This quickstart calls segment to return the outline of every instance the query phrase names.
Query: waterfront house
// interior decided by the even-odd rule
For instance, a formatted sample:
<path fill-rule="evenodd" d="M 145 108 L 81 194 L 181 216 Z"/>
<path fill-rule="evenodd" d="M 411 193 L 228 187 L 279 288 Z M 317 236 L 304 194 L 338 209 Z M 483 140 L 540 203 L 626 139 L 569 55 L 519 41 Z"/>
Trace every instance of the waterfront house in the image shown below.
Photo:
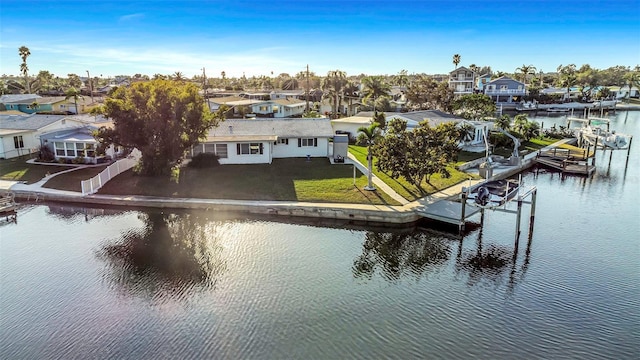
<path fill-rule="evenodd" d="M 258 120 L 234 119 L 226 120 L 217 127 L 210 130 L 205 140 L 198 144 L 193 146 L 187 155 L 187 158 L 204 152 L 218 155 L 220 164 L 244 164 L 271 163 L 274 158 L 284 158 L 301 157 L 312 158 L 319 157 L 326 158 L 331 155 L 330 140 L 333 136 L 330 120 L 326 118 L 299 118 L 295 119 L 262 119 Z"/>
<path fill-rule="evenodd" d="M 475 73 L 469 69 L 465 67 L 461 66 L 450 72 L 448 80 L 449 88 L 453 90 L 455 97 L 461 96 L 467 94 L 471 94 L 474 92 L 475 82 Z"/>
<path fill-rule="evenodd" d="M 465 142 L 461 143 L 461 147 L 473 147 L 484 146 L 483 134 L 488 128 L 492 128 L 492 122 L 482 121 L 470 121 L 455 115 L 450 114 L 437 110 L 423 110 L 417 111 L 385 115 L 387 123 L 396 118 L 404 120 L 407 122 L 407 129 L 411 130 L 419 126 L 420 123 L 427 120 L 430 127 L 436 127 L 441 124 L 453 122 L 460 125 L 465 124 L 469 124 L 474 127 L 473 136 Z"/>
<path fill-rule="evenodd" d="M 0 115 L 0 158 L 11 158 L 36 152 L 41 144 L 40 137 L 44 134 L 55 131 L 83 127 L 87 125 L 84 121 L 76 119 L 70 118 L 64 115 L 42 115 L 34 114 L 26 115 Z"/>
<path fill-rule="evenodd" d="M 519 103 L 526 94 L 526 89 L 525 84 L 519 81 L 503 76 L 487 83 L 484 87 L 484 94 L 491 97 L 494 102 L 499 105 L 503 104 Z"/>

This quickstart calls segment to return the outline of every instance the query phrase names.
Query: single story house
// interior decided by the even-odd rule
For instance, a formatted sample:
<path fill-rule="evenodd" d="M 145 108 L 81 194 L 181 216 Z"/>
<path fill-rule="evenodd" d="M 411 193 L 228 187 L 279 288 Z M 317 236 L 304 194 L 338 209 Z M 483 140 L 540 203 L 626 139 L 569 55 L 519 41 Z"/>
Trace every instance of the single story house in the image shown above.
<path fill-rule="evenodd" d="M 88 163 L 95 164 L 100 162 L 107 156 L 112 159 L 116 157 L 123 149 L 119 147 L 112 145 L 105 150 L 105 154 L 100 155 L 96 152 L 99 144 L 92 134 L 102 126 L 113 126 L 111 121 L 106 123 L 97 123 L 87 124 L 86 126 L 49 132 L 40 136 L 42 146 L 48 147 L 54 155 L 56 160 L 66 159 L 68 161 L 77 162 L 81 157 L 82 163 Z"/>
<path fill-rule="evenodd" d="M 68 99 L 64 96 L 42 97 L 38 96 L 37 98 L 33 98 L 27 97 L 15 100 L 7 100 L 3 103 L 4 107 L 7 111 L 12 110 L 16 110 L 26 114 L 31 114 L 39 112 L 74 113 L 78 113 L 76 106 L 76 102 L 72 99 Z M 77 101 L 77 105 L 79 112 L 85 112 L 90 101 L 90 99 L 85 99 L 84 97 L 80 97 Z"/>
<path fill-rule="evenodd" d="M 43 134 L 59 130 L 77 128 L 86 126 L 86 122 L 76 119 L 70 118 L 64 115 L 42 115 L 34 114 L 28 115 L 0 115 L 0 158 L 11 158 L 36 152 L 41 144 L 40 138 Z"/>
<path fill-rule="evenodd" d="M 258 103 L 251 104 L 251 109 L 252 113 L 260 117 L 287 118 L 302 115 L 305 111 L 307 101 L 294 98 L 280 98 L 273 100 L 265 101 Z"/>
<path fill-rule="evenodd" d="M 311 157 L 331 157 L 330 141 L 334 136 L 330 120 L 325 118 L 298 118 L 296 119 L 272 119 L 250 120 L 230 119 L 223 122 L 217 127 L 210 130 L 205 140 L 193 147 L 186 157 L 190 157 L 204 152 L 218 155 L 220 164 L 244 164 L 271 163 L 274 158 Z"/>

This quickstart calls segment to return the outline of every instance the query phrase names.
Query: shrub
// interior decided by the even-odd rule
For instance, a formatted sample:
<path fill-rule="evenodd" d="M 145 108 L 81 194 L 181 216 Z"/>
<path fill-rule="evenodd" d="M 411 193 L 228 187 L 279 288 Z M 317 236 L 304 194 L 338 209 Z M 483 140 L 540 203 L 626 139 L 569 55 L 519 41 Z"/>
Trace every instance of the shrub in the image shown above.
<path fill-rule="evenodd" d="M 42 144 L 39 148 L 39 160 L 45 162 L 51 162 L 55 160 L 55 155 L 52 150 L 48 147 Z"/>
<path fill-rule="evenodd" d="M 208 168 L 215 167 L 220 165 L 218 156 L 214 154 L 210 153 L 199 153 L 192 158 L 191 162 L 187 166 L 195 168 Z"/>
<path fill-rule="evenodd" d="M 75 157 L 77 158 L 72 159 L 72 163 L 75 164 L 85 164 L 85 157 L 81 156 Z"/>

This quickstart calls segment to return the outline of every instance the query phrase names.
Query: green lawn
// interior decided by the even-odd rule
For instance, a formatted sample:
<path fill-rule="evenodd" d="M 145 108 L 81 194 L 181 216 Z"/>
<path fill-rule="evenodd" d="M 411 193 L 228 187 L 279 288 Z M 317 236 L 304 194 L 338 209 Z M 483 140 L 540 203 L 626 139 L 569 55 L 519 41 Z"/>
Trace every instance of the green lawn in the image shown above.
<path fill-rule="evenodd" d="M 64 190 L 80 192 L 82 191 L 81 186 L 81 181 L 90 179 L 105 169 L 107 165 L 102 166 L 83 168 L 68 173 L 62 174 L 52 178 L 43 185 L 43 187 Z"/>
<path fill-rule="evenodd" d="M 373 162 L 374 166 L 373 173 L 398 193 L 406 199 L 412 201 L 430 194 L 440 191 L 458 183 L 467 180 L 472 176 L 456 169 L 454 163 L 447 168 L 451 175 L 451 178 L 443 178 L 440 174 L 435 174 L 431 176 L 429 183 L 423 181 L 421 185 L 422 190 L 411 184 L 403 178 L 397 179 L 393 179 L 387 174 L 379 171 L 375 165 L 376 159 L 375 156 Z M 366 156 L 367 152 L 367 148 L 361 146 L 349 145 L 349 151 L 363 164 L 367 164 Z"/>
<path fill-rule="evenodd" d="M 69 167 L 61 166 L 30 164 L 25 162 L 31 158 L 28 156 L 23 156 L 10 159 L 4 159 L 0 160 L 0 179 L 4 180 L 19 181 L 23 181 L 30 185 L 40 180 L 48 174 L 52 174 L 69 169 Z"/>
<path fill-rule="evenodd" d="M 308 162 L 304 158 L 274 159 L 272 164 L 228 165 L 205 169 L 182 168 L 178 184 L 165 177 L 147 177 L 135 175 L 131 170 L 116 177 L 100 190 L 100 194 L 157 196 L 249 200 L 268 200 L 381 204 L 398 205 L 400 204 L 381 191 L 368 192 L 361 189 L 367 184 L 367 178 L 357 170 L 355 187 L 353 183 L 353 167 L 348 165 L 331 165 L 328 159 L 315 158 Z"/>

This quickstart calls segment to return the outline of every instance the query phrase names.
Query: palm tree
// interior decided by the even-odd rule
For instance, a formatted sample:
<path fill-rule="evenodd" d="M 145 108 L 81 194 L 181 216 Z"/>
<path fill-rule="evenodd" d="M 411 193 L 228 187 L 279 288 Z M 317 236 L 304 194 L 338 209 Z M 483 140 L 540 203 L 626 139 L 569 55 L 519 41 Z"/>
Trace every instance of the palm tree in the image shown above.
<path fill-rule="evenodd" d="M 27 93 L 31 93 L 31 91 L 28 76 L 28 66 L 26 61 L 27 59 L 31 54 L 29 48 L 25 46 L 21 46 L 19 49 L 19 54 L 22 60 L 22 62 L 20 66 L 20 70 L 25 79 L 25 89 Z"/>
<path fill-rule="evenodd" d="M 367 146 L 368 173 L 368 185 L 364 187 L 365 190 L 374 191 L 376 190 L 372 183 L 372 157 L 373 157 L 371 149 L 380 135 L 379 126 L 378 122 L 374 122 L 367 127 L 360 127 L 358 130 L 359 133 L 363 134 L 364 139 Z"/>
<path fill-rule="evenodd" d="M 506 131 L 508 131 L 511 125 L 511 119 L 509 115 L 505 114 L 498 118 L 494 122 L 497 127 Z"/>
<path fill-rule="evenodd" d="M 327 93 L 326 98 L 331 98 L 334 100 L 334 104 L 332 107 L 332 112 L 336 118 L 337 117 L 339 102 L 343 94 L 343 89 L 347 81 L 346 76 L 346 72 L 338 70 L 334 70 L 327 73 L 327 77 L 323 79 L 322 86 L 322 90 Z"/>
<path fill-rule="evenodd" d="M 83 98 L 80 92 L 80 91 L 73 87 L 66 91 L 65 96 L 66 94 L 65 100 L 72 99 L 73 99 L 75 104 L 76 114 L 79 114 L 79 109 L 77 103 L 77 102 L 79 98 Z"/>
<path fill-rule="evenodd" d="M 455 66 L 456 70 L 458 66 L 461 61 L 461 56 L 459 54 L 455 54 L 454 56 L 453 54 L 453 62 Z"/>
<path fill-rule="evenodd" d="M 388 96 L 391 90 L 390 84 L 386 83 L 384 77 L 380 76 L 368 76 L 362 79 L 363 91 L 364 99 L 367 100 L 373 98 L 373 107 L 375 112 L 375 100 L 383 96 Z"/>
<path fill-rule="evenodd" d="M 348 103 L 347 116 L 351 116 L 351 109 L 353 102 L 354 99 L 358 99 L 359 97 L 359 87 L 352 81 L 348 80 L 343 90 L 344 97 L 345 97 Z"/>
<path fill-rule="evenodd" d="M 173 74 L 172 78 L 175 82 L 176 81 L 182 82 L 186 80 L 182 72 L 178 71 L 177 71 Z"/>
<path fill-rule="evenodd" d="M 537 68 L 532 65 L 524 65 L 524 63 L 521 67 L 517 68 L 516 67 L 516 72 L 521 72 L 522 76 L 523 83 L 526 83 L 529 74 L 535 74 L 536 69 Z"/>
<path fill-rule="evenodd" d="M 400 86 L 408 86 L 409 84 L 408 71 L 406 70 L 401 70 L 398 74 L 393 77 L 394 86 L 395 85 Z"/>

